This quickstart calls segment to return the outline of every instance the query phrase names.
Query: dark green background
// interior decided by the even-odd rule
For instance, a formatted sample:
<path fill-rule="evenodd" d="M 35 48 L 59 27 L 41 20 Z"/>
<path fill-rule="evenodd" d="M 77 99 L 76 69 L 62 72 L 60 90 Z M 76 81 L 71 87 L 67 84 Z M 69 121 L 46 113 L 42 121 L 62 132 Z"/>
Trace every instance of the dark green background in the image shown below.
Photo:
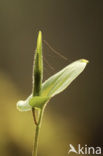
<path fill-rule="evenodd" d="M 55 70 L 51 70 L 48 65 L 44 62 L 44 80 L 68 64 L 75 60 L 82 58 L 88 59 L 90 62 L 86 69 L 80 77 L 72 83 L 68 89 L 59 95 L 52 99 L 47 108 L 46 111 L 43 127 L 46 127 L 41 132 L 42 143 L 40 143 L 39 152 L 39 156 L 46 156 L 57 155 L 62 156 L 67 154 L 68 147 L 70 143 L 77 145 L 78 143 L 91 145 L 94 146 L 101 146 L 103 142 L 103 105 L 102 101 L 103 85 L 103 32 L 103 0 L 32 0 L 1 0 L 0 3 L 0 76 L 0 113 L 0 155 L 7 156 L 16 156 L 31 155 L 33 132 L 33 125 L 31 113 L 19 113 L 15 107 L 17 100 L 26 98 L 31 92 L 32 70 L 32 66 L 34 51 L 36 44 L 36 39 L 38 30 L 42 30 L 44 39 L 50 43 L 52 47 L 68 58 L 69 60 L 65 61 L 56 55 L 43 43 L 43 52 L 45 57 L 49 64 L 53 66 Z"/>

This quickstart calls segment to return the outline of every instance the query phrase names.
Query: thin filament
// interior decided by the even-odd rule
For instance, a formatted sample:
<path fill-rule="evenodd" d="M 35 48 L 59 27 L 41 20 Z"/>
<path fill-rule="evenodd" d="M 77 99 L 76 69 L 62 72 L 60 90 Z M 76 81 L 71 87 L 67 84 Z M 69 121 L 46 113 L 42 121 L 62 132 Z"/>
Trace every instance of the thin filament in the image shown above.
<path fill-rule="evenodd" d="M 45 57 L 43 55 L 44 59 L 44 60 L 49 67 L 53 70 L 55 70 L 49 63 Z"/>
<path fill-rule="evenodd" d="M 43 40 L 43 41 L 55 54 L 59 56 L 65 60 L 67 60 L 67 58 L 61 54 L 53 48 L 51 46 L 46 40 Z"/>

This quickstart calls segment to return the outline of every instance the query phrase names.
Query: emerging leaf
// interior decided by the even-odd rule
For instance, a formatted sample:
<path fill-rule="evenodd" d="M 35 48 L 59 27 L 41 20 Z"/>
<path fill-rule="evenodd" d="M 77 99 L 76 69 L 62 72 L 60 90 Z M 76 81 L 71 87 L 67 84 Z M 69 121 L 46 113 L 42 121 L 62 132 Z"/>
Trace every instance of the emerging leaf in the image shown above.
<path fill-rule="evenodd" d="M 33 73 L 33 96 L 39 96 L 40 95 L 42 82 L 43 76 L 43 63 L 42 59 L 43 61 L 42 54 L 42 35 L 41 31 L 39 31 L 37 41 L 37 47 L 35 52 L 35 56 L 33 70 L 34 70 Z"/>

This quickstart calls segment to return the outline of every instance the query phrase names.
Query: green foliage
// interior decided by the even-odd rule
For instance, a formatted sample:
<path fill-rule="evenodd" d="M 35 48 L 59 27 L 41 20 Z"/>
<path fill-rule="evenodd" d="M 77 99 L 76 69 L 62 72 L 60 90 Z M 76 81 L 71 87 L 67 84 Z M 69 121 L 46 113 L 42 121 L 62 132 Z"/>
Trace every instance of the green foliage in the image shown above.
<path fill-rule="evenodd" d="M 33 76 L 33 90 L 32 95 L 28 97 L 25 101 L 19 101 L 17 104 L 17 108 L 21 111 L 28 111 L 32 110 L 33 107 L 40 108 L 42 108 L 49 100 L 51 98 L 57 94 L 58 94 L 68 87 L 74 79 L 75 80 L 78 76 L 78 75 L 82 73 L 82 72 L 85 68 L 88 62 L 87 60 L 83 59 L 78 60 L 74 62 L 67 66 L 57 73 L 52 76 L 42 84 L 43 75 L 43 71 L 42 46 L 42 34 L 40 30 L 37 41 L 37 46 L 35 54 Z"/>

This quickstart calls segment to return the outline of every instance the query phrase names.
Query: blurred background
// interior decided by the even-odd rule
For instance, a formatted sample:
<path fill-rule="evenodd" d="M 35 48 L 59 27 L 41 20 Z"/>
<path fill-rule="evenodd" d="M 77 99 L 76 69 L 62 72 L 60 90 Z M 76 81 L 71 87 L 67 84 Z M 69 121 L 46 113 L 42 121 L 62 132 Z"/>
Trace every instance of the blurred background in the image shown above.
<path fill-rule="evenodd" d="M 85 70 L 65 91 L 54 98 L 50 101 L 46 109 L 41 130 L 39 147 L 38 156 L 67 156 L 68 154 L 69 144 L 73 144 L 75 147 L 79 144 L 83 145 L 88 144 L 88 146 L 103 146 L 103 106 L 102 102 L 103 76 L 103 34 L 103 1 L 94 0 L 88 1 L 90 0 L 42 0 L 44 1 L 36 0 L 0 0 L 0 156 L 31 156 L 32 146 L 34 134 L 34 126 L 31 112 L 21 113 L 16 108 L 16 103 L 18 100 L 27 98 L 30 94 L 32 89 L 32 69 L 34 50 L 36 46 L 36 41 L 38 30 L 42 30 L 43 34 L 43 39 L 47 41 L 55 49 L 69 59 L 67 61 L 63 60 L 60 56 L 56 55 L 48 48 L 46 44 L 43 44 L 43 53 L 45 58 L 44 63 L 44 80 L 61 69 L 71 62 L 81 58 L 88 59 L 90 62 Z"/>

